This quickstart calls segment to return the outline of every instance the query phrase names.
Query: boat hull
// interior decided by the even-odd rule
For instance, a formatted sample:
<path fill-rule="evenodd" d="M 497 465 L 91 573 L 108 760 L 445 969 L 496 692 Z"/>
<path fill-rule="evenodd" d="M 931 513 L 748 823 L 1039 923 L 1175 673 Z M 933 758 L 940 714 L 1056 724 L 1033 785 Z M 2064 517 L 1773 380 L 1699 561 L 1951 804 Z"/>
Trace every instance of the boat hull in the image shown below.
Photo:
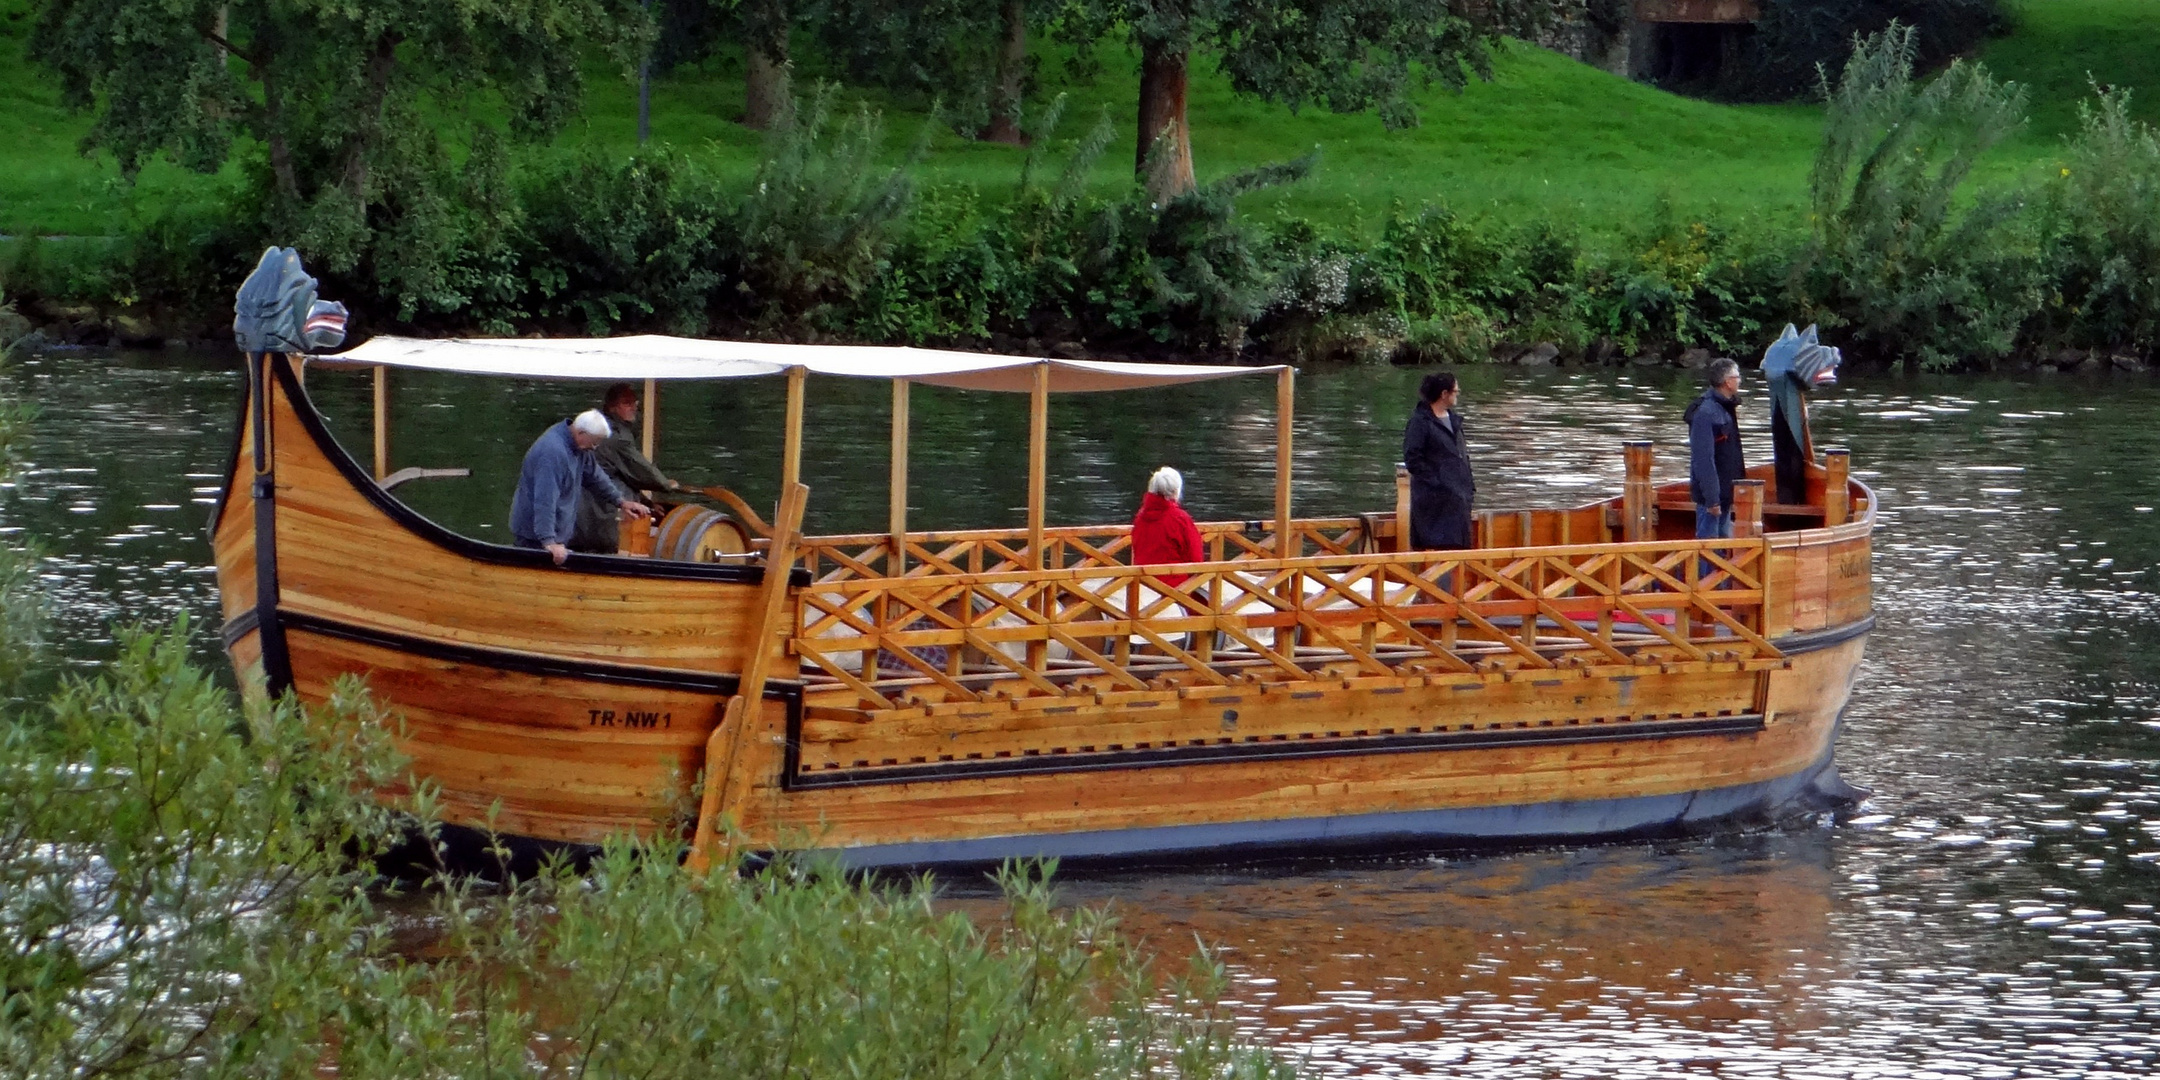
<path fill-rule="evenodd" d="M 840 673 L 817 677 L 806 658 L 820 647 L 793 606 L 760 638 L 748 629 L 764 580 L 760 569 L 579 556 L 557 569 L 543 555 L 456 538 L 396 503 L 331 438 L 292 364 L 270 356 L 251 373 L 250 407 L 214 532 L 229 654 L 247 679 L 315 704 L 355 676 L 399 719 L 401 744 L 450 825 L 544 846 L 590 846 L 618 833 L 688 837 L 692 794 L 723 734 L 741 749 L 726 824 L 750 848 L 824 850 L 862 868 L 1038 857 L 1130 861 L 1627 836 L 1778 817 L 1837 796 L 1833 744 L 1870 632 L 1868 522 L 1758 540 L 1756 581 L 1731 581 L 1754 623 L 1648 652 L 1599 659 L 1614 626 L 1540 600 L 1466 664 L 1379 663 L 1390 639 L 1424 641 L 1408 613 L 1376 629 L 1313 621 L 1314 635 L 1343 644 L 1333 660 L 1273 655 L 1257 640 L 1236 660 L 1138 679 L 1108 667 L 1071 678 L 1038 666 L 1032 694 L 982 693 L 933 670 L 890 701 Z M 1693 548 L 1654 567 L 1655 544 L 1606 544 L 1553 575 L 1598 565 L 1692 578 Z M 735 732 L 721 730 L 747 657 L 762 648 L 776 672 Z M 990 613 L 965 632 L 979 636 L 1032 634 Z M 1208 615 L 1187 602 L 1178 633 L 1205 616 L 1230 629 L 1257 620 Z M 1057 633 L 1115 640 L 1105 623 L 1065 622 Z M 1335 573 L 1290 562 L 1244 564 L 1275 574 Z M 895 652 L 937 613 L 923 606 L 922 623 L 892 625 Z M 1549 628 L 1581 648 L 1540 654 Z M 1399 587 L 1398 578 L 1355 578 L 1371 594 Z M 1087 571 L 1066 586 L 1110 596 Z M 1638 611 L 1637 639 L 1667 634 Z M 1351 605 L 1320 614 L 1359 619 L 1371 611 Z M 1372 557 L 1415 570 L 1413 553 Z M 795 570 L 789 590 L 804 595 L 810 577 Z M 988 596 L 995 574 L 963 587 Z"/>

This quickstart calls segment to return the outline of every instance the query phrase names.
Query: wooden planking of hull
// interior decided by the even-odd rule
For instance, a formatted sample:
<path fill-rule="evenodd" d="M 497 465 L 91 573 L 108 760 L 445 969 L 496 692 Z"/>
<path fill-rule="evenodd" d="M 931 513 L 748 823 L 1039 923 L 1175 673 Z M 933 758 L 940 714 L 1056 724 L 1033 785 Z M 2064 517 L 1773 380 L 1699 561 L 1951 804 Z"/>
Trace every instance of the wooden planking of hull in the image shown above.
<path fill-rule="evenodd" d="M 336 675 L 358 674 L 407 726 L 401 744 L 418 774 L 438 784 L 448 821 L 461 824 L 495 823 L 506 831 L 565 842 L 595 842 L 613 831 L 650 831 L 702 763 L 702 748 L 746 654 L 740 626 L 764 575 L 756 567 L 680 566 L 602 557 L 574 557 L 569 570 L 555 568 L 545 554 L 460 539 L 414 515 L 376 487 L 330 438 L 289 363 L 273 355 L 253 372 L 250 388 L 268 385 L 266 421 L 241 437 L 214 534 L 229 646 L 236 666 L 311 703 L 323 701 Z M 258 430 L 267 431 L 274 526 L 262 539 L 253 467 Z M 261 590 L 256 572 L 266 551 L 275 567 L 274 588 Z M 276 639 L 274 663 L 265 661 L 264 637 Z"/>
<path fill-rule="evenodd" d="M 447 821 L 552 843 L 593 844 L 613 833 L 688 831 L 683 815 L 752 648 L 768 656 L 762 708 L 745 711 L 724 816 L 754 848 L 827 848 L 856 865 L 910 865 L 1044 855 L 1119 859 L 1240 849 L 1499 841 L 1623 834 L 1771 814 L 1838 790 L 1831 748 L 1871 624 L 1872 492 L 1851 484 L 1852 520 L 1743 541 L 1616 540 L 1621 503 L 1486 516 L 1484 549 L 1460 553 L 1393 552 L 1384 515 L 1300 522 L 1297 542 L 1239 538 L 1182 584 L 1121 563 L 1122 530 L 1060 530 L 1056 558 L 1027 570 L 1024 535 L 965 534 L 1004 555 L 974 574 L 936 534 L 910 534 L 907 576 L 875 578 L 884 560 L 846 545 L 885 538 L 806 538 L 807 560 L 834 559 L 856 569 L 816 581 L 793 568 L 780 621 L 753 642 L 761 569 L 584 556 L 556 569 L 544 554 L 472 542 L 421 519 L 384 492 L 330 437 L 293 364 L 275 355 L 253 361 L 247 412 L 214 534 L 229 651 L 238 669 L 318 703 L 341 675 L 359 675 L 401 719 L 415 773 L 438 786 Z M 1779 507 L 1787 521 L 1824 511 Z"/>
<path fill-rule="evenodd" d="M 1333 702 L 1324 723 L 1344 735 L 1298 756 L 1270 752 L 1282 744 L 1254 736 L 1227 737 L 1212 760 L 1095 762 L 1067 753 L 1060 769 L 955 771 L 939 780 L 760 790 L 745 820 L 752 834 L 840 848 L 857 865 L 910 865 L 1036 856 L 1113 858 L 1228 849 L 1512 840 L 1597 836 L 1693 825 L 1741 815 L 1770 815 L 1817 789 L 1836 790 L 1830 747 L 1865 643 L 1863 632 L 1798 653 L 1769 679 L 1767 702 L 1755 712 L 1755 681 L 1681 676 L 1637 680 L 1624 721 L 1586 685 L 1526 695 L 1438 686 L 1392 694 L 1349 691 Z M 1269 707 L 1306 718 L 1308 701 L 1238 702 L 1238 728 L 1267 730 Z M 1194 699 L 1195 711 L 1212 720 L 1226 706 Z M 1482 707 L 1463 700 L 1492 693 L 1509 699 Z M 1451 728 L 1418 742 L 1412 728 Z M 1096 736 L 1104 745 L 1120 736 L 1107 730 Z"/>

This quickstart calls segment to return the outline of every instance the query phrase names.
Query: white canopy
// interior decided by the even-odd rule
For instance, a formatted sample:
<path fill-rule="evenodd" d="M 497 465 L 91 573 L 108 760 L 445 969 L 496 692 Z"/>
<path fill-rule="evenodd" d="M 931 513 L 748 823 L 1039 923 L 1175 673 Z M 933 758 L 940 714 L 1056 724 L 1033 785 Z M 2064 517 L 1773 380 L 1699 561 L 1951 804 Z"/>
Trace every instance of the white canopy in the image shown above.
<path fill-rule="evenodd" d="M 796 366 L 818 374 L 860 378 L 897 379 L 959 389 L 1030 393 L 1037 366 L 1049 368 L 1049 390 L 1058 393 L 1135 389 L 1275 372 L 1281 368 L 1062 360 L 886 346 L 810 345 L 724 341 L 651 335 L 604 338 L 524 339 L 418 339 L 378 336 L 342 354 L 319 358 L 322 362 L 533 378 L 630 380 L 735 378 L 778 374 Z"/>

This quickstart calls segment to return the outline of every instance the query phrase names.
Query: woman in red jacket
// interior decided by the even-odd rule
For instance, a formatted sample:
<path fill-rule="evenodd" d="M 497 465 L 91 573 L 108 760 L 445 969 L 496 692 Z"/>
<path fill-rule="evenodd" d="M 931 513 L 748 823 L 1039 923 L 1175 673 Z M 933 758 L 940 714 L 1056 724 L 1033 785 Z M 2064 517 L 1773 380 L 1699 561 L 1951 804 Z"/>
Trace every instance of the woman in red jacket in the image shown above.
<path fill-rule="evenodd" d="M 1179 504 L 1182 494 L 1182 477 L 1175 469 L 1165 466 L 1151 476 L 1148 491 L 1135 517 L 1131 536 L 1133 565 L 1178 564 L 1206 561 L 1201 536 L 1192 518 Z M 1178 585 L 1190 575 L 1166 574 L 1160 577 L 1165 584 Z"/>

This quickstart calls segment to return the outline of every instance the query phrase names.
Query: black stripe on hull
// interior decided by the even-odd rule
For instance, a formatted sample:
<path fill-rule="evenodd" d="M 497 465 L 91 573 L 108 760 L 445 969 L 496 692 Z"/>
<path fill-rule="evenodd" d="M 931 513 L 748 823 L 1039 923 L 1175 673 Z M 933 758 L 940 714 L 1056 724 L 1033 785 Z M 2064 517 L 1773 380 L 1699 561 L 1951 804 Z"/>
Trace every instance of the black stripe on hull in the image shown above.
<path fill-rule="evenodd" d="M 489 647 L 438 641 L 401 633 L 364 627 L 287 610 L 280 617 L 289 629 L 358 643 L 433 660 L 553 678 L 731 696 L 738 692 L 740 681 L 736 674 L 691 672 L 645 666 L 570 659 Z M 786 680 L 769 680 L 765 698 L 801 700 L 801 684 Z M 226 629 L 229 640 L 250 630 L 237 620 Z"/>

